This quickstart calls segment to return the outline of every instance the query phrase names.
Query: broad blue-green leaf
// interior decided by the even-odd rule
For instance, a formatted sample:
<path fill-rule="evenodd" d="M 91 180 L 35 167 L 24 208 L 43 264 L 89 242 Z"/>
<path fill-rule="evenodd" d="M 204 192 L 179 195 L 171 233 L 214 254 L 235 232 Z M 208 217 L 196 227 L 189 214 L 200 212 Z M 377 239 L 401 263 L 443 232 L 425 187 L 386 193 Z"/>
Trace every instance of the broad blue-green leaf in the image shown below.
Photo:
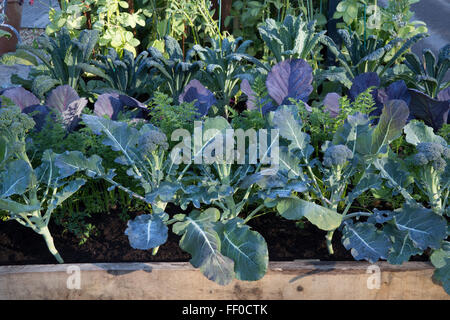
<path fill-rule="evenodd" d="M 76 151 L 66 151 L 66 152 L 55 157 L 55 165 L 59 168 L 60 178 L 65 178 L 70 176 L 77 172 L 83 171 L 90 177 L 101 176 L 105 174 L 104 169 L 101 164 L 102 160 L 99 156 L 95 155 L 91 156 L 90 158 L 86 158 L 82 152 Z"/>
<path fill-rule="evenodd" d="M 279 130 L 280 136 L 290 141 L 291 143 L 288 150 L 299 150 L 305 157 L 309 152 L 309 145 L 310 139 L 309 135 L 303 132 L 302 129 L 303 128 L 302 123 L 295 106 L 280 106 L 275 112 L 271 113 L 271 124 L 274 128 Z"/>
<path fill-rule="evenodd" d="M 144 250 L 148 250 L 159 246 L 163 244 L 167 241 L 168 233 L 168 227 L 164 223 L 160 216 L 155 214 L 147 214 L 138 216 L 133 220 L 129 220 L 125 231 L 125 235 L 127 235 L 131 246 L 135 249 Z"/>
<path fill-rule="evenodd" d="M 86 180 L 82 179 L 76 179 L 68 182 L 68 184 L 61 190 L 57 192 L 54 196 L 54 200 L 52 204 L 55 208 L 58 206 L 70 197 L 76 192 L 85 184 Z"/>
<path fill-rule="evenodd" d="M 405 204 L 397 213 L 395 217 L 395 223 L 399 230 L 408 232 L 411 239 L 415 246 L 423 250 L 427 249 L 429 247 L 436 249 L 440 247 L 441 242 L 447 235 L 447 222 L 444 218 L 436 214 L 430 209 L 425 208 L 413 205 Z"/>
<path fill-rule="evenodd" d="M 150 193 L 146 194 L 145 198 L 148 203 L 154 203 L 157 199 L 158 197 L 161 201 L 166 202 L 170 202 L 174 197 L 176 193 L 181 187 L 181 185 L 177 183 L 173 183 L 165 181 L 163 181 L 159 186 Z"/>
<path fill-rule="evenodd" d="M 281 199 L 277 205 L 277 209 L 281 216 L 290 220 L 299 220 L 303 217 L 307 218 L 312 223 L 322 230 L 328 231 L 337 229 L 342 224 L 342 215 L 341 215 L 335 211 L 329 209 L 311 202 L 306 201 L 298 198 L 289 198 L 287 199 Z"/>
<path fill-rule="evenodd" d="M 135 128 L 130 127 L 126 122 L 115 121 L 95 116 L 84 114 L 82 118 L 84 122 L 94 133 L 99 135 L 103 133 L 106 136 L 102 143 L 112 148 L 112 150 L 121 152 L 126 158 L 129 163 L 130 164 L 134 163 L 135 155 L 133 151 L 138 142 L 139 137 L 138 132 Z"/>
<path fill-rule="evenodd" d="M 433 279 L 438 282 L 441 283 L 445 291 L 450 295 L 450 258 L 448 258 L 444 261 L 446 262 L 444 266 L 440 268 L 436 269 L 433 275 Z"/>
<path fill-rule="evenodd" d="M 395 212 L 394 211 L 382 210 L 374 209 L 374 211 L 372 215 L 368 218 L 367 222 L 374 224 L 379 223 L 379 224 L 383 224 L 386 222 L 390 221 L 394 218 L 395 214 Z"/>
<path fill-rule="evenodd" d="M 348 197 L 350 203 L 352 202 L 365 192 L 370 189 L 378 189 L 381 185 L 382 182 L 378 175 L 372 174 L 366 174 L 368 175 L 364 176 L 352 190 Z"/>
<path fill-rule="evenodd" d="M 405 125 L 409 115 L 409 110 L 407 104 L 402 100 L 389 100 L 383 109 L 380 119 L 377 126 L 374 131 L 372 137 L 372 145 L 371 150 L 372 154 L 377 154 L 381 152 L 385 153 L 386 152 L 385 148 L 389 143 L 397 138 L 402 134 L 402 130 Z"/>
<path fill-rule="evenodd" d="M 441 268 L 445 266 L 447 258 L 448 259 L 450 259 L 450 242 L 446 241 L 443 241 L 441 248 L 437 250 L 433 251 L 433 252 L 430 257 L 430 260 L 432 263 L 436 268 Z"/>
<path fill-rule="evenodd" d="M 254 281 L 261 279 L 266 273 L 268 266 L 268 251 L 266 242 L 262 236 L 257 232 L 251 230 L 249 226 L 242 224 L 243 220 L 238 218 L 229 221 L 223 224 L 218 224 L 216 228 L 217 231 L 221 240 L 221 253 L 234 261 L 234 269 L 237 280 Z"/>
<path fill-rule="evenodd" d="M 438 135 L 434 134 L 433 128 L 426 125 L 422 122 L 417 120 L 412 120 L 405 126 L 404 131 L 406 135 L 406 140 L 407 142 L 416 146 L 420 143 L 429 142 L 437 143 L 442 145 L 447 146 L 445 139 Z"/>
<path fill-rule="evenodd" d="M 40 205 L 39 204 L 33 205 L 25 205 L 14 201 L 9 199 L 0 199 L 0 210 L 3 210 L 8 212 L 11 214 L 17 214 L 36 211 L 41 209 Z"/>
<path fill-rule="evenodd" d="M 346 224 L 343 230 L 342 243 L 347 250 L 351 250 L 352 256 L 357 260 L 367 260 L 372 263 L 376 262 L 380 259 L 384 259 L 387 257 L 388 251 L 391 245 L 388 238 L 372 224 L 368 223 L 357 223 L 355 224 Z"/>
<path fill-rule="evenodd" d="M 27 190 L 30 183 L 32 174 L 32 170 L 28 164 L 28 163 L 23 160 L 16 160 L 8 163 L 0 174 L 0 198 L 6 198 L 12 195 L 17 194 L 23 194 Z"/>
<path fill-rule="evenodd" d="M 207 278 L 221 285 L 225 285 L 231 282 L 234 277 L 234 262 L 229 258 L 225 256 L 221 253 L 221 243 L 220 238 L 217 232 L 214 228 L 220 216 L 220 212 L 214 208 L 210 208 L 203 212 L 195 211 L 185 218 L 185 221 L 175 223 L 173 227 L 175 232 L 183 235 L 180 241 L 180 247 L 184 250 L 191 254 L 192 258 L 190 261 L 193 266 L 200 269 Z"/>
<path fill-rule="evenodd" d="M 389 237 L 392 246 L 389 251 L 387 259 L 390 264 L 401 264 L 409 260 L 411 256 L 416 255 L 422 253 L 420 249 L 415 247 L 407 231 L 401 231 L 391 224 L 387 224 L 383 229 L 383 232 Z"/>

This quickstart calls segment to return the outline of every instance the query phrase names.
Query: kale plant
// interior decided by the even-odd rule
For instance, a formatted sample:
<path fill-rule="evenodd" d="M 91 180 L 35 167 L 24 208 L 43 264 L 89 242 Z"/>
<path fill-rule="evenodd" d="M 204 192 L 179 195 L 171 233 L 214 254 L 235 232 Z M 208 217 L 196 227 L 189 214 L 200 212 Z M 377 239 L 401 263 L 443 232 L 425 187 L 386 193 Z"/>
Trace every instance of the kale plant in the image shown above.
<path fill-rule="evenodd" d="M 195 45 L 193 49 L 205 64 L 205 68 L 202 68 L 200 73 L 202 81 L 215 95 L 218 99 L 221 107 L 224 108 L 224 112 L 218 112 L 223 115 L 228 116 L 228 107 L 231 98 L 235 96 L 239 89 L 238 84 L 241 78 L 250 77 L 247 73 L 249 62 L 260 68 L 266 68 L 257 59 L 245 53 L 252 42 L 248 40 L 243 42 L 241 37 L 232 41 L 226 38 L 211 40 L 211 47 L 204 48 L 199 45 Z"/>
<path fill-rule="evenodd" d="M 338 47 L 331 38 L 325 36 L 321 37 L 321 41 L 328 47 L 338 63 L 339 67 L 331 67 L 327 70 L 323 72 L 319 72 L 321 78 L 326 78 L 331 81 L 339 81 L 345 86 L 349 87 L 352 80 L 360 74 L 370 72 L 376 72 L 380 78 L 403 57 L 412 46 L 418 41 L 426 36 L 426 34 L 418 34 L 408 39 L 394 38 L 386 44 L 375 36 L 369 36 L 367 41 L 362 42 L 356 32 L 349 33 L 346 29 L 337 30 L 343 42 L 343 51 Z M 395 54 L 391 55 L 392 51 Z"/>
<path fill-rule="evenodd" d="M 149 55 L 149 66 L 159 71 L 157 73 L 163 81 L 162 86 L 158 89 L 165 90 L 171 94 L 174 101 L 178 101 L 179 96 L 185 87 L 193 77 L 203 66 L 203 62 L 199 61 L 192 61 L 195 53 L 192 49 L 188 51 L 185 59 L 181 48 L 176 40 L 168 36 L 164 37 L 166 54 L 168 54 L 168 59 L 157 49 L 153 47 L 148 49 Z"/>
<path fill-rule="evenodd" d="M 113 90 L 118 93 L 128 95 L 135 98 L 145 95 L 149 95 L 160 85 L 160 81 L 155 75 L 156 69 L 150 67 L 150 63 L 147 51 L 142 52 L 135 58 L 132 52 L 125 50 L 121 58 L 114 49 L 110 48 L 107 55 L 96 55 L 96 60 L 92 60 L 91 64 L 81 63 L 80 66 L 84 71 L 90 73 L 103 79 L 107 83 L 96 87 L 97 92 L 102 93 Z M 89 82 L 87 86 L 89 87 Z"/>
<path fill-rule="evenodd" d="M 267 19 L 258 29 L 260 35 L 269 51 L 269 56 L 274 55 L 270 58 L 269 63 L 273 60 L 278 63 L 286 59 L 305 59 L 311 58 L 317 62 L 316 54 L 320 40 L 324 35 L 326 31 L 316 32 L 316 21 L 307 22 L 302 15 L 295 17 L 291 15 L 287 15 L 283 22 L 277 22 L 272 19 Z"/>
<path fill-rule="evenodd" d="M 67 29 L 63 28 L 53 39 L 47 35 L 42 35 L 36 40 L 39 46 L 37 49 L 29 46 L 21 46 L 21 48 L 28 52 L 28 57 L 23 57 L 26 58 L 37 67 L 37 71 L 34 75 L 32 82 L 32 91 L 41 97 L 47 92 L 56 86 L 61 85 L 68 85 L 77 90 L 80 83 L 82 81 L 81 76 L 83 71 L 79 64 L 84 63 L 89 64 L 98 39 L 98 31 L 92 30 L 83 30 L 77 39 L 72 39 Z"/>

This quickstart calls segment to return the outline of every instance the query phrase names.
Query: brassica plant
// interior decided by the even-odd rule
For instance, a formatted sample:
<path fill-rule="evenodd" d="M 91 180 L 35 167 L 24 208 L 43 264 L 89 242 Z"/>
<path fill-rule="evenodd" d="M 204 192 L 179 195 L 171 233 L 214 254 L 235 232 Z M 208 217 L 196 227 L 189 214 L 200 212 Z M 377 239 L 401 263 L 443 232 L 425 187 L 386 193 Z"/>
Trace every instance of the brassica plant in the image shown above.
<path fill-rule="evenodd" d="M 59 263 L 64 263 L 62 258 L 55 247 L 48 225 L 53 211 L 76 192 L 85 184 L 86 180 L 81 178 L 67 179 L 81 170 L 76 167 L 66 168 L 60 164 L 65 162 L 69 158 L 73 163 L 82 162 L 85 173 L 90 177 L 96 176 L 101 160 L 97 155 L 87 159 L 79 152 L 66 152 L 62 154 L 56 154 L 49 150 L 44 152 L 39 166 L 33 168 L 25 150 L 25 143 L 26 133 L 34 127 L 34 121 L 28 116 L 20 112 L 20 107 L 5 107 L 0 109 L 0 152 L 1 156 L 0 169 L 0 210 L 7 212 L 9 220 L 14 220 L 26 227 L 30 228 L 43 237 L 49 250 Z"/>

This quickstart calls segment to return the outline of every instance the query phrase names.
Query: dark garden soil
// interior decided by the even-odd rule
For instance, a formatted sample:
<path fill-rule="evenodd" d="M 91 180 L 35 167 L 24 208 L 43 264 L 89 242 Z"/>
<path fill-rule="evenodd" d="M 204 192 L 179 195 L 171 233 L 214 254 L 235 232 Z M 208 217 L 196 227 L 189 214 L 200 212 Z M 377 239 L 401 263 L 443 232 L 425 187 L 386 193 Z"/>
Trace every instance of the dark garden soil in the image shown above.
<path fill-rule="evenodd" d="M 168 240 L 159 250 L 157 255 L 153 256 L 150 251 L 135 250 L 130 247 L 127 236 L 123 233 L 127 226 L 125 221 L 119 218 L 115 211 L 108 214 L 97 214 L 89 221 L 96 226 L 96 235 L 91 236 L 85 244 L 79 246 L 79 240 L 72 233 L 64 232 L 64 228 L 51 222 L 49 228 L 53 235 L 55 244 L 66 263 L 134 262 L 175 262 L 188 261 L 191 256 L 179 248 L 179 237 L 170 232 Z M 268 243 L 269 259 L 273 261 L 288 261 L 298 259 L 314 259 L 339 261 L 354 260 L 351 255 L 340 242 L 340 233 L 335 234 L 333 244 L 335 255 L 329 255 L 326 246 L 325 233 L 306 221 L 302 228 L 298 227 L 294 221 L 285 220 L 273 214 L 267 214 L 248 222 L 251 227 L 261 233 Z M 7 222 L 0 222 L 0 265 L 37 264 L 53 264 L 57 262 L 49 252 L 42 237 L 31 230 L 22 226 L 14 220 Z M 413 258 L 415 260 L 427 260 L 426 256 Z M 138 214 L 131 214 L 132 219 Z"/>

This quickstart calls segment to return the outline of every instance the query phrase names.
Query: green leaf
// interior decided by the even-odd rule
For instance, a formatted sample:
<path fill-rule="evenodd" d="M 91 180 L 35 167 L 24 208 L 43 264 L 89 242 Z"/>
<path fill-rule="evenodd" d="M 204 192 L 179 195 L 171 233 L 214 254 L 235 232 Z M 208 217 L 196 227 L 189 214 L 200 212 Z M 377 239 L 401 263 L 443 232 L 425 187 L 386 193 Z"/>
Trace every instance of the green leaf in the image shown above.
<path fill-rule="evenodd" d="M 307 158 L 310 153 L 311 149 L 310 143 L 310 136 L 302 131 L 303 126 L 295 106 L 280 106 L 275 112 L 271 112 L 271 124 L 274 128 L 279 130 L 280 136 L 290 141 L 289 150 L 292 151 L 300 151 L 303 157 Z"/>
<path fill-rule="evenodd" d="M 389 237 L 392 244 L 388 254 L 387 259 L 390 264 L 394 264 L 398 265 L 404 262 L 409 261 L 410 257 L 414 255 L 421 254 L 423 250 L 416 248 L 411 240 L 407 231 L 401 231 L 397 229 L 394 225 L 388 224 L 383 228 L 383 232 Z"/>
<path fill-rule="evenodd" d="M 441 242 L 447 235 L 447 223 L 445 219 L 433 212 L 433 210 L 414 205 L 405 204 L 403 208 L 399 209 L 395 217 L 395 223 L 398 229 L 402 231 L 407 231 L 411 240 L 412 240 L 415 246 L 423 250 L 427 249 L 428 247 L 436 249 L 440 248 Z"/>
<path fill-rule="evenodd" d="M 53 197 L 52 205 L 56 208 L 57 207 L 79 190 L 86 182 L 86 180 L 82 179 L 77 179 L 69 181 L 69 182 L 63 189 L 56 193 Z"/>
<path fill-rule="evenodd" d="M 386 153 L 386 146 L 391 142 L 400 136 L 408 118 L 409 114 L 409 109 L 405 102 L 401 100 L 390 100 L 384 107 L 378 124 L 374 131 L 372 137 L 371 154 L 377 154 L 381 152 Z"/>
<path fill-rule="evenodd" d="M 412 120 L 405 126 L 404 131 L 406 135 L 406 140 L 407 142 L 416 146 L 420 143 L 427 142 L 431 142 L 441 144 L 447 146 L 445 139 L 438 135 L 434 134 L 433 128 L 426 125 L 421 121 L 416 120 Z"/>
<path fill-rule="evenodd" d="M 237 280 L 254 281 L 261 279 L 266 273 L 268 266 L 268 251 L 266 242 L 262 236 L 257 232 L 251 230 L 249 226 L 242 224 L 243 220 L 238 218 L 229 221 L 223 224 L 218 224 L 216 228 L 217 231 L 221 240 L 221 253 L 234 261 L 234 269 Z"/>
<path fill-rule="evenodd" d="M 437 281 L 437 282 L 441 283 L 445 291 L 450 295 L 450 258 L 445 259 L 445 264 L 443 267 L 436 269 L 433 275 L 433 280 Z"/>
<path fill-rule="evenodd" d="M 343 230 L 342 243 L 347 250 L 351 250 L 352 256 L 357 260 L 367 260 L 372 263 L 376 262 L 380 259 L 385 259 L 388 253 L 390 246 L 390 242 L 386 235 L 377 229 L 373 224 L 367 223 L 358 223 L 354 224 L 346 224 Z"/>
<path fill-rule="evenodd" d="M 441 248 L 433 252 L 430 257 L 430 260 L 435 267 L 437 268 L 441 268 L 445 267 L 447 258 L 448 259 L 450 259 L 450 242 L 446 241 L 444 241 Z"/>
<path fill-rule="evenodd" d="M 41 210 L 41 208 L 39 204 L 33 205 L 25 205 L 14 201 L 9 199 L 0 199 L 0 210 L 4 210 L 10 213 L 11 214 L 18 214 L 31 212 Z"/>
<path fill-rule="evenodd" d="M 115 121 L 96 116 L 84 114 L 82 117 L 83 121 L 95 134 L 99 134 L 103 133 L 106 137 L 103 141 L 103 145 L 110 146 L 112 150 L 121 152 L 128 162 L 129 165 L 133 164 L 136 157 L 133 148 L 137 145 L 139 137 L 138 131 L 134 128 L 130 127 L 126 122 Z"/>
<path fill-rule="evenodd" d="M 5 167 L 0 174 L 0 198 L 6 198 L 12 195 L 25 193 L 29 186 L 31 180 L 32 174 L 32 170 L 27 162 L 21 160 L 10 161 Z"/>
<path fill-rule="evenodd" d="M 91 156 L 90 158 L 86 158 L 81 152 L 77 151 L 66 151 L 65 153 L 56 156 L 55 160 L 55 164 L 60 170 L 60 177 L 65 178 L 70 176 L 77 172 L 83 171 L 90 177 L 102 176 L 105 175 L 104 169 L 101 164 L 102 160 L 99 156 L 95 155 Z"/>
<path fill-rule="evenodd" d="M 180 241 L 180 247 L 185 251 L 191 254 L 192 258 L 190 261 L 193 266 L 200 269 L 207 278 L 221 285 L 226 285 L 230 283 L 234 277 L 234 262 L 229 258 L 225 256 L 221 253 L 221 243 L 220 238 L 217 232 L 214 228 L 220 216 L 220 212 L 214 208 L 210 208 L 203 212 L 194 211 L 181 222 L 175 223 L 173 227 L 175 233 L 183 235 Z"/>
<path fill-rule="evenodd" d="M 156 214 L 146 214 L 137 216 L 134 220 L 129 220 L 125 231 L 125 235 L 127 235 L 131 246 L 135 249 L 143 250 L 147 250 L 158 247 L 163 244 L 167 241 L 168 233 L 168 227 L 164 223 L 160 216 Z"/>
<path fill-rule="evenodd" d="M 337 229 L 342 224 L 342 216 L 337 212 L 316 204 L 297 198 L 289 198 L 285 199 L 281 199 L 277 205 L 277 209 L 280 215 L 285 218 L 291 220 L 300 220 L 303 216 L 312 223 L 322 230 L 329 231 Z"/>

